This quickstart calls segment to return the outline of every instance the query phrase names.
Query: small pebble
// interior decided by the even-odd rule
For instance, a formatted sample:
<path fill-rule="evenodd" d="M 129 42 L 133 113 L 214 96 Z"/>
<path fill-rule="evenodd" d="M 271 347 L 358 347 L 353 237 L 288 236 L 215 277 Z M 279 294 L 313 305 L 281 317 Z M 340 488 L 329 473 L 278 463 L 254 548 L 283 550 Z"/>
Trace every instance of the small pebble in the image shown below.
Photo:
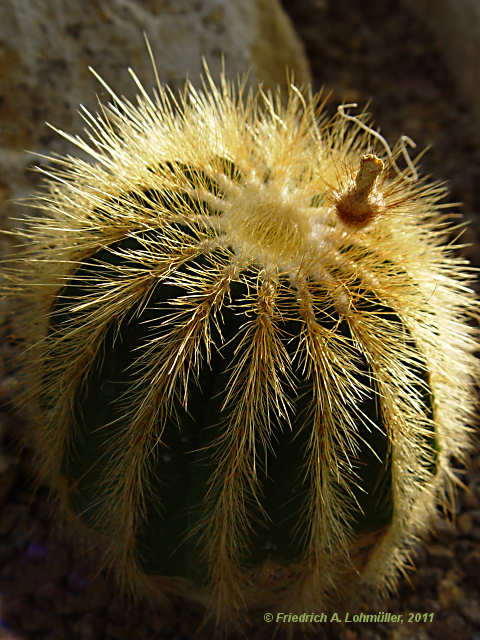
<path fill-rule="evenodd" d="M 477 509 L 480 505 L 480 499 L 478 495 L 469 488 L 464 492 L 463 497 L 463 503 L 466 509 Z"/>
<path fill-rule="evenodd" d="M 72 631 L 76 633 L 81 640 L 103 640 L 105 636 L 105 620 L 101 617 L 93 613 L 84 613 L 72 626 Z"/>
<path fill-rule="evenodd" d="M 454 612 L 453 613 L 449 612 L 443 619 L 435 622 L 430 628 L 431 637 L 437 640 L 448 640 L 453 638 L 455 640 L 470 640 L 470 637 L 467 623 L 461 616 Z"/>
<path fill-rule="evenodd" d="M 480 541 L 480 527 L 476 527 L 472 529 L 470 533 L 470 537 L 476 540 Z"/>
<path fill-rule="evenodd" d="M 470 534 L 473 528 L 473 524 L 472 519 L 468 513 L 464 512 L 465 513 L 460 514 L 457 520 L 457 524 L 459 529 L 462 534 L 466 536 Z"/>
<path fill-rule="evenodd" d="M 426 598 L 424 601 L 424 606 L 423 607 L 424 611 L 429 613 L 431 612 L 436 614 L 437 613 L 441 611 L 441 605 L 438 601 L 438 600 L 431 598 Z"/>
<path fill-rule="evenodd" d="M 469 510 L 469 514 L 474 523 L 480 525 L 480 509 L 476 508 L 478 509 L 473 509 Z"/>
<path fill-rule="evenodd" d="M 477 548 L 472 551 L 466 555 L 461 559 L 463 560 L 462 565 L 463 570 L 467 576 L 476 580 L 479 587 L 480 587 L 480 549 Z"/>
<path fill-rule="evenodd" d="M 459 603 L 459 608 L 463 616 L 471 623 L 477 626 L 480 626 L 480 600 L 476 597 L 463 598 Z"/>
<path fill-rule="evenodd" d="M 47 553 L 47 549 L 42 545 L 32 542 L 27 547 L 25 551 L 26 557 L 30 560 L 42 560 L 46 558 Z"/>
<path fill-rule="evenodd" d="M 443 568 L 447 568 L 451 566 L 454 560 L 454 554 L 452 549 L 439 544 L 430 544 L 427 549 L 431 562 L 435 565 Z"/>
<path fill-rule="evenodd" d="M 84 590 L 87 585 L 87 581 L 86 577 L 81 575 L 75 571 L 70 571 L 67 576 L 66 581 L 69 589 L 75 592 L 80 592 Z"/>
<path fill-rule="evenodd" d="M 21 387 L 19 380 L 14 376 L 8 376 L 0 379 L 0 398 L 7 400 L 13 397 L 14 393 Z"/>
<path fill-rule="evenodd" d="M 441 605 L 444 609 L 449 609 L 464 597 L 464 593 L 457 583 L 456 575 L 449 574 L 439 582 L 437 588 L 438 598 Z"/>
<path fill-rule="evenodd" d="M 473 550 L 479 546 L 473 541 L 469 539 L 465 538 L 460 538 L 456 543 L 455 547 L 458 553 L 458 557 L 460 558 L 471 552 Z"/>

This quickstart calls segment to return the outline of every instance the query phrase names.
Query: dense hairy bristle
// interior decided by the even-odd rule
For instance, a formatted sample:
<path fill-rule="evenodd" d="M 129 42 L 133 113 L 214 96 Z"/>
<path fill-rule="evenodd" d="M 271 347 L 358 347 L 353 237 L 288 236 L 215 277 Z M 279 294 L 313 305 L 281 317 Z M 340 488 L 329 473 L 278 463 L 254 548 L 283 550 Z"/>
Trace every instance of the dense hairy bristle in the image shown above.
<path fill-rule="evenodd" d="M 27 346 L 23 367 L 25 389 L 22 400 L 35 416 L 34 446 L 39 456 L 39 479 L 62 487 L 65 453 L 75 451 L 80 434 L 75 431 L 75 394 L 109 355 L 102 352 L 106 330 L 120 331 L 133 308 L 140 318 L 158 287 L 177 288 L 178 296 L 150 319 L 132 365 L 138 377 L 122 400 L 123 418 L 100 463 L 102 488 L 91 519 L 109 540 L 106 557 L 127 587 L 141 592 L 148 582 L 134 559 L 134 537 L 147 513 L 154 492 L 152 472 L 163 446 L 166 421 L 189 407 L 189 400 L 205 369 L 219 353 L 229 353 L 218 435 L 204 453 L 215 462 L 196 529 L 208 570 L 209 608 L 219 623 L 275 592 L 275 603 L 299 610 L 321 609 L 342 584 L 372 585 L 383 593 L 393 588 L 417 538 L 429 527 L 437 505 L 446 503 L 454 487 L 452 457 L 462 460 L 469 447 L 468 427 L 474 421 L 478 334 L 469 321 L 479 310 L 471 287 L 472 271 L 450 243 L 451 219 L 443 210 L 444 186 L 423 179 L 410 180 L 393 165 L 399 151 L 389 154 L 367 130 L 341 116 L 326 118 L 322 99 L 291 87 L 287 100 L 221 81 L 218 87 L 207 74 L 203 90 L 187 85 L 184 94 L 176 99 L 161 87 L 150 98 L 135 77 L 140 93 L 136 105 L 112 94 L 112 102 L 97 115 L 81 110 L 88 127 L 85 139 L 58 132 L 92 157 L 91 163 L 72 157 L 49 157 L 47 188 L 32 201 L 42 214 L 30 217 L 19 232 L 21 257 L 7 269 L 4 291 L 18 299 L 18 322 Z M 255 569 L 242 566 L 252 527 L 251 504 L 258 504 L 258 519 L 267 517 L 259 479 L 268 451 L 274 451 L 279 427 L 302 431 L 293 408 L 306 384 L 310 390 L 305 421 L 309 429 L 301 468 L 304 502 L 298 505 L 301 556 L 289 569 L 265 562 Z M 393 510 L 388 525 L 361 534 L 354 530 L 354 517 L 361 494 L 355 487 L 361 474 L 360 448 L 375 428 L 386 435 Z M 372 388 L 381 425 L 375 425 L 360 407 Z M 224 319 L 242 317 L 231 337 Z M 295 325 L 295 350 L 282 332 Z M 429 407 L 422 395 L 427 388 L 433 399 Z M 228 340 L 235 340 L 235 351 L 228 352 Z M 162 587 L 175 587 L 172 577 Z"/>

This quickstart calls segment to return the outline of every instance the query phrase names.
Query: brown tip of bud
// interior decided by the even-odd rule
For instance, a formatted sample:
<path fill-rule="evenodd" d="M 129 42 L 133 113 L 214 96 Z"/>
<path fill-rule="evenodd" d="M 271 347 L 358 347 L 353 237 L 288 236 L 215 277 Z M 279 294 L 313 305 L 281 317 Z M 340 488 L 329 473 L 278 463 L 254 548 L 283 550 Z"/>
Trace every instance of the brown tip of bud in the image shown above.
<path fill-rule="evenodd" d="M 384 168 L 384 164 L 381 159 L 372 154 L 368 154 L 361 156 L 360 167 L 356 177 L 354 186 L 340 195 L 336 201 L 336 206 L 337 212 L 340 218 L 346 225 L 357 228 L 364 227 L 379 214 L 383 207 L 381 199 L 374 189 L 377 178 Z"/>

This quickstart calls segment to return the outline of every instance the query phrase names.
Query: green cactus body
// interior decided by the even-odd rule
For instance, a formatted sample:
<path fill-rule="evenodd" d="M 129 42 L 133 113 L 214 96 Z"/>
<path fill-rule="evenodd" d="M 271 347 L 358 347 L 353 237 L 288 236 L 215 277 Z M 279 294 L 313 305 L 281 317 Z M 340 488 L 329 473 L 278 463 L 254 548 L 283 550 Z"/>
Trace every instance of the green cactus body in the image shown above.
<path fill-rule="evenodd" d="M 477 334 L 466 321 L 477 312 L 476 296 L 461 283 L 472 277 L 460 258 L 451 257 L 439 203 L 444 189 L 400 173 L 389 148 L 383 163 L 378 156 L 360 154 L 373 140 L 365 125 L 348 128 L 341 116 L 327 125 L 313 98 L 308 102 L 293 89 L 286 105 L 268 96 L 243 99 L 225 83 L 221 91 L 212 82 L 203 94 L 192 89 L 176 113 L 162 89 L 154 102 L 144 96 L 137 107 L 116 98 L 110 109 L 114 123 L 85 114 L 97 134 L 98 150 L 73 139 L 96 158 L 95 166 L 72 160 L 50 177 L 49 194 L 36 200 L 45 215 L 26 230 L 31 243 L 8 288 L 27 302 L 18 312 L 31 353 L 22 364 L 27 387 L 22 400 L 34 409 L 39 478 L 58 490 L 63 511 L 103 535 L 107 565 L 114 569 L 123 588 L 136 596 L 162 588 L 198 593 L 220 627 L 261 603 L 319 611 L 370 585 L 380 592 L 392 589 L 416 539 L 428 528 L 437 507 L 452 490 L 451 456 L 461 457 L 468 450 L 467 426 L 473 415 Z"/>

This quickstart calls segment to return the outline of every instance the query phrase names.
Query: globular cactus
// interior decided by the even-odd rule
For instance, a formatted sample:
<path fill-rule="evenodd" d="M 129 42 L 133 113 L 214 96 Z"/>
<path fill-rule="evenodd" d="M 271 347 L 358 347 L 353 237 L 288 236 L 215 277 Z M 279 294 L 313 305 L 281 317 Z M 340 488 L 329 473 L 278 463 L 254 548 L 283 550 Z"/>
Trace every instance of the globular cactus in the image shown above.
<path fill-rule="evenodd" d="M 244 618 L 249 609 L 323 611 L 364 592 L 393 590 L 419 536 L 426 532 L 439 505 L 448 505 L 456 480 L 451 460 L 466 457 L 476 401 L 478 332 L 469 320 L 478 314 L 478 302 L 469 286 L 473 270 L 455 253 L 442 185 L 417 176 L 417 160 L 401 171 L 396 161 L 406 145 L 391 148 L 361 117 L 348 116 L 345 105 L 329 120 L 319 97 L 291 86 L 287 97 L 248 91 L 225 80 L 218 86 L 207 76 L 201 91 L 189 85 L 179 99 L 161 88 L 150 98 L 134 76 L 141 93 L 136 105 L 115 95 L 99 116 L 83 110 L 90 142 L 58 132 L 92 157 L 91 163 L 72 156 L 50 158 L 47 186 L 32 202 L 42 213 L 27 219 L 17 235 L 24 240 L 6 274 L 4 292 L 16 300 L 16 321 L 26 346 L 20 370 L 25 392 L 19 400 L 33 416 L 28 438 L 37 455 L 38 481 L 51 486 L 65 515 L 101 535 L 106 566 L 113 569 L 122 589 L 136 597 L 169 592 L 197 595 L 220 628 Z"/>

